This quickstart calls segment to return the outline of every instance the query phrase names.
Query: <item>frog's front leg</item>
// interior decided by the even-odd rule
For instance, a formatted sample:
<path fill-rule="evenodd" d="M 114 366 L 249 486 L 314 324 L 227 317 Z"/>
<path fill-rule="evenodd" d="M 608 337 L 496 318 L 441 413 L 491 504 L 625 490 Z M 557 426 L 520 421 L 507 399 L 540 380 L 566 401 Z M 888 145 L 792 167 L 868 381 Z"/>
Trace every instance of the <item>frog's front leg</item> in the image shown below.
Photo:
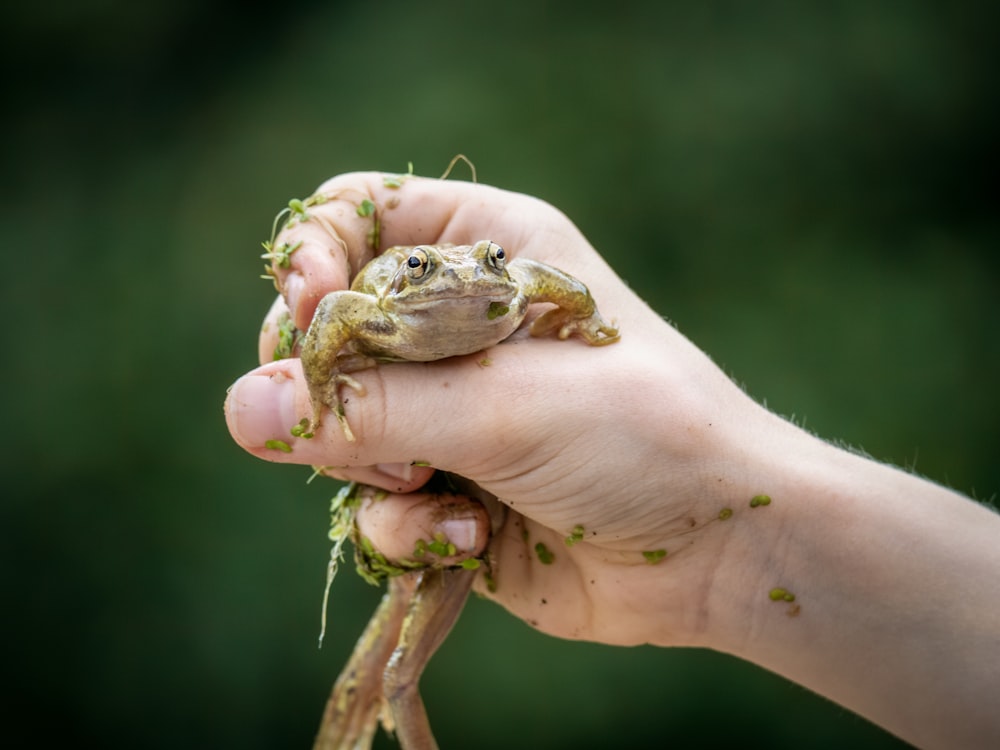
<path fill-rule="evenodd" d="M 353 442 L 355 438 L 347 422 L 340 394 L 341 385 L 350 387 L 363 397 L 364 387 L 348 373 L 375 366 L 376 360 L 361 353 L 340 354 L 348 342 L 363 342 L 370 330 L 377 330 L 391 324 L 383 322 L 384 314 L 372 296 L 349 291 L 328 293 L 320 302 L 308 329 L 301 342 L 300 357 L 303 370 L 309 388 L 313 409 L 312 421 L 306 431 L 313 432 L 320 426 L 324 406 L 329 407 L 335 414 L 347 440 Z"/>
<path fill-rule="evenodd" d="M 574 334 L 579 335 L 591 345 L 606 345 L 618 341 L 620 337 L 618 329 L 603 319 L 587 287 L 577 279 L 551 266 L 527 259 L 519 258 L 509 264 L 509 271 L 518 281 L 523 292 L 531 303 L 541 302 L 554 303 L 557 307 L 547 311 L 532 322 L 530 329 L 531 335 L 539 337 L 555 332 L 560 339 L 565 339 Z"/>
<path fill-rule="evenodd" d="M 443 642 L 458 618 L 468 597 L 477 571 L 459 568 L 446 570 L 430 568 L 404 575 L 418 581 L 401 630 L 398 644 L 389 661 L 384 674 L 384 690 L 400 745 L 406 750 L 434 750 L 438 747 L 431 731 L 425 708 L 419 693 L 419 679 L 427 663 Z"/>
<path fill-rule="evenodd" d="M 400 633 L 409 608 L 416 582 L 400 577 L 389 581 L 388 590 L 359 640 L 331 692 L 314 745 L 312 750 L 366 750 L 370 748 L 380 715 L 390 731 L 385 711 L 383 676 L 387 664 L 400 639 Z"/>

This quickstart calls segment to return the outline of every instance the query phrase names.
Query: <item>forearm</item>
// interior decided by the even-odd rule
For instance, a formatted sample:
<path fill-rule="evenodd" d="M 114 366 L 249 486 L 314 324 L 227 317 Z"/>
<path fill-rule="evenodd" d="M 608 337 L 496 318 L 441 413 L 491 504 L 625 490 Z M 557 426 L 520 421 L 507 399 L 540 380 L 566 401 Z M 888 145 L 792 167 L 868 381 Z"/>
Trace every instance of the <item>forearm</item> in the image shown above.
<path fill-rule="evenodd" d="M 991 699 L 1000 691 L 1000 517 L 965 498 L 929 482 L 830 446 L 770 417 L 766 438 L 752 441 L 746 459 L 746 490 L 769 494 L 773 502 L 734 517 L 726 532 L 724 559 L 730 562 L 713 594 L 714 612 L 730 611 L 732 618 L 716 623 L 717 647 L 769 668 L 865 716 L 921 747 L 1000 747 L 1000 724 Z M 787 601 L 771 591 L 782 588 L 796 598 Z"/>

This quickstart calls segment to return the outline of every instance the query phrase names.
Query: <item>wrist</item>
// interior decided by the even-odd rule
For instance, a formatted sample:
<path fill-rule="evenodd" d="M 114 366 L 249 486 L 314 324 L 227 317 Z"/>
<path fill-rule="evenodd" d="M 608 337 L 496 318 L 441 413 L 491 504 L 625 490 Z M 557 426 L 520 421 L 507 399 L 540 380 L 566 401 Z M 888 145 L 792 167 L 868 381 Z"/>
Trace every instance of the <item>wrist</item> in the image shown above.
<path fill-rule="evenodd" d="M 809 578 L 803 570 L 817 561 L 838 514 L 846 511 L 830 496 L 838 494 L 837 486 L 852 469 L 846 465 L 860 459 L 822 441 L 759 406 L 755 423 L 742 425 L 725 450 L 730 462 L 718 472 L 718 484 L 727 486 L 718 499 L 729 515 L 725 523 L 717 524 L 718 557 L 706 603 L 707 617 L 701 645 L 761 663 L 761 657 L 750 649 L 773 635 L 779 648 L 783 638 L 781 631 L 810 618 Z"/>
<path fill-rule="evenodd" d="M 983 572 L 1000 567 L 997 515 L 953 492 L 915 476 L 826 443 L 773 416 L 757 440 L 743 440 L 746 468 L 742 475 L 743 493 L 764 492 L 771 496 L 771 504 L 734 513 L 726 529 L 717 569 L 706 597 L 706 624 L 700 644 L 741 657 L 802 684 L 916 744 L 946 746 L 961 735 L 974 736 L 992 723 L 985 710 L 959 729 L 952 720 L 955 710 L 981 704 L 980 688 L 989 682 L 991 669 L 982 652 L 996 647 L 1000 617 L 995 604 L 969 605 L 996 601 L 996 584 Z M 927 685 L 947 685 L 947 702 Z"/>
<path fill-rule="evenodd" d="M 659 487 L 641 544 L 642 551 L 664 554 L 642 566 L 635 552 L 630 553 L 635 563 L 615 580 L 622 587 L 609 609 L 618 614 L 623 611 L 645 612 L 646 631 L 634 641 L 664 646 L 700 646 L 735 654 L 747 637 L 747 626 L 754 621 L 763 602 L 773 605 L 769 592 L 782 586 L 780 554 L 784 548 L 791 507 L 803 493 L 795 488 L 800 472 L 807 478 L 812 474 L 808 464 L 824 465 L 826 451 L 838 451 L 760 407 L 735 387 L 728 393 L 720 389 L 712 404 L 688 403 L 689 413 L 705 415 L 701 420 L 672 420 L 683 427 L 658 448 L 669 460 L 649 461 L 650 466 L 661 466 L 659 479 L 650 479 Z M 788 611 L 795 613 L 796 600 L 786 602 Z M 628 549 L 637 549 L 632 539 Z"/>

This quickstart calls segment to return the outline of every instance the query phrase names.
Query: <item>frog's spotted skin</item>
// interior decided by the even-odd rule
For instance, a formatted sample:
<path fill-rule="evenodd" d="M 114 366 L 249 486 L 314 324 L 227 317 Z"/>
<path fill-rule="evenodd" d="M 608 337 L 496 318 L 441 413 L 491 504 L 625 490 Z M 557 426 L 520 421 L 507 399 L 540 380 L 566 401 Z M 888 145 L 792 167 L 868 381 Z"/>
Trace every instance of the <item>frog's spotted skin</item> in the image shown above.
<path fill-rule="evenodd" d="M 322 299 L 301 345 L 301 359 L 314 407 L 310 433 L 319 426 L 323 409 L 328 406 L 338 418 L 346 440 L 355 440 L 344 414 L 339 388 L 346 385 L 363 395 L 362 386 L 349 374 L 388 361 L 429 361 L 479 352 L 507 338 L 520 326 L 530 303 L 545 302 L 557 305 L 534 321 L 530 332 L 537 337 L 554 333 L 561 339 L 577 334 L 593 346 L 617 342 L 619 330 L 602 319 L 587 288 L 578 280 L 550 266 L 527 259 L 508 260 L 505 250 L 495 242 L 485 240 L 467 246 L 433 245 L 391 248 L 365 266 L 347 291 L 332 292 Z"/>

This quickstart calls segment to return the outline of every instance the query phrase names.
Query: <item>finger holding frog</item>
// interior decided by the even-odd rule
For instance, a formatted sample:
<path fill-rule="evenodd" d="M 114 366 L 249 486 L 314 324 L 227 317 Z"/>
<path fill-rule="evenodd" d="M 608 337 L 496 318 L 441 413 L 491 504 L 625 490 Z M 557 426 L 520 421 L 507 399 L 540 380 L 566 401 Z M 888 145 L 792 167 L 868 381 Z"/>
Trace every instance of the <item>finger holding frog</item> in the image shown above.
<path fill-rule="evenodd" d="M 484 553 L 490 538 L 490 517 L 483 505 L 465 496 L 447 492 L 419 492 L 407 494 L 379 493 L 363 487 L 362 500 L 356 517 L 357 533 L 364 539 L 363 546 L 377 551 L 389 564 L 406 568 L 427 565 L 443 567 L 462 565 Z"/>
<path fill-rule="evenodd" d="M 432 468 L 409 462 L 388 462 L 371 466 L 317 466 L 317 472 L 335 479 L 373 485 L 389 491 L 404 492 L 421 487 L 434 472 Z M 278 296 L 266 316 L 259 337 L 259 358 L 262 365 L 295 357 L 300 331 L 289 326 L 290 314 L 283 298 Z M 307 451 L 310 446 L 320 449 L 320 442 L 301 440 L 289 433 L 289 439 L 264 438 L 265 444 L 278 445 L 279 449 L 269 448 L 265 456 L 272 459 L 285 454 L 282 448 L 298 445 Z M 276 377 L 283 382 L 301 378 L 301 372 L 296 363 L 289 363 L 291 367 L 273 366 L 275 375 L 267 375 L 267 381 L 259 381 L 261 388 L 273 391 L 272 378 Z M 324 447 L 316 464 L 325 461 L 327 452 Z M 272 397 L 266 403 L 274 404 L 276 400 Z"/>
<path fill-rule="evenodd" d="M 285 299 L 296 327 L 302 330 L 307 328 L 320 301 L 327 293 L 347 289 L 359 270 L 388 245 L 385 213 L 399 205 L 399 197 L 385 186 L 385 176 L 374 173 L 358 173 L 338 176 L 326 182 L 306 199 L 293 199 L 275 218 L 273 236 L 265 245 L 264 259 L 269 263 L 268 274 L 274 277 L 277 289 Z"/>
<path fill-rule="evenodd" d="M 278 219 L 285 225 L 270 243 L 272 272 L 299 329 L 306 330 L 321 299 L 329 292 L 347 289 L 356 274 L 370 260 L 392 246 L 446 243 L 467 244 L 486 238 L 498 243 L 506 249 L 510 257 L 526 257 L 574 268 L 577 275 L 585 280 L 592 265 L 596 273 L 602 261 L 595 251 L 582 258 L 579 252 L 580 234 L 570 221 L 544 201 L 481 184 L 375 172 L 342 174 L 326 182 L 308 199 L 289 202 L 298 210 L 285 209 Z M 530 229 L 537 225 L 551 227 L 542 237 Z M 563 221 L 553 223 L 553 213 Z"/>
<path fill-rule="evenodd" d="M 229 390 L 225 404 L 226 421 L 235 441 L 254 456 L 273 462 L 315 466 L 318 473 L 337 479 L 374 485 L 391 492 L 409 492 L 423 486 L 435 470 L 422 462 L 401 461 L 390 453 L 378 450 L 379 440 L 373 439 L 360 446 L 346 446 L 336 421 L 331 419 L 314 438 L 303 438 L 290 430 L 311 407 L 309 393 L 304 381 L 299 360 L 292 358 L 266 363 L 238 379 Z"/>
<path fill-rule="evenodd" d="M 284 298 L 297 328 L 306 329 L 318 303 L 328 292 L 347 289 L 354 274 L 377 254 L 379 245 L 377 228 L 379 208 L 363 188 L 346 186 L 340 187 L 325 185 L 306 199 L 294 199 L 276 215 L 271 239 L 264 243 L 268 274 L 274 278 L 275 286 Z"/>

